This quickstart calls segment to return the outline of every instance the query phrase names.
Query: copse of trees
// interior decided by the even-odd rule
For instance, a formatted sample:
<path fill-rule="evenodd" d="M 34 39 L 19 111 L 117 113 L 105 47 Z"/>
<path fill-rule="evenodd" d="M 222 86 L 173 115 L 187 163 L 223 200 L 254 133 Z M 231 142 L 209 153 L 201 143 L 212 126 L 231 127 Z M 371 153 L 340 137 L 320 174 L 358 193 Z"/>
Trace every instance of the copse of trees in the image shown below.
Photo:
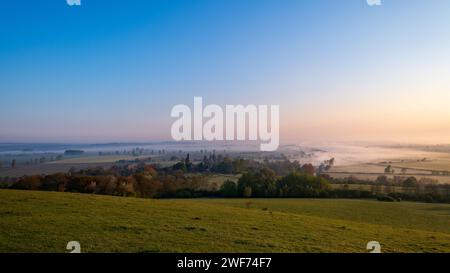
<path fill-rule="evenodd" d="M 328 192 L 331 188 L 328 182 L 321 177 L 317 177 L 300 171 L 296 171 L 284 176 L 279 176 L 272 170 L 268 168 L 264 168 L 257 171 L 251 171 L 244 173 L 237 183 L 230 181 L 226 181 L 222 186 L 220 190 L 221 195 L 225 197 L 322 197 L 329 196 Z"/>
<path fill-rule="evenodd" d="M 278 186 L 277 184 L 279 180 L 275 172 L 269 168 L 265 168 L 255 172 L 250 172 L 244 173 L 238 181 L 237 186 L 237 191 L 240 196 L 251 197 L 274 197 L 278 195 Z"/>
<path fill-rule="evenodd" d="M 100 175 L 94 176 L 77 173 L 66 174 L 62 173 L 44 176 L 39 175 L 25 176 L 21 178 L 10 186 L 11 189 L 34 190 L 88 193 L 123 196 L 131 196 L 147 198 L 177 198 L 182 197 L 186 198 L 206 195 L 207 182 L 202 176 L 187 176 L 182 173 L 174 174 L 159 174 L 153 176 L 143 172 L 129 176 L 113 175 Z"/>
<path fill-rule="evenodd" d="M 330 183 L 324 177 L 311 175 L 302 171 L 295 171 L 283 176 L 279 176 L 272 170 L 267 168 L 257 171 L 250 171 L 242 175 L 238 182 L 226 181 L 221 187 L 219 192 L 222 197 L 236 197 L 275 198 L 374 198 L 377 196 L 369 191 L 344 189 L 333 189 Z"/>
<path fill-rule="evenodd" d="M 223 197 L 238 197 L 239 195 L 237 187 L 237 185 L 235 182 L 228 180 L 227 179 L 222 185 L 220 189 L 220 195 Z"/>
<path fill-rule="evenodd" d="M 294 172 L 284 177 L 278 183 L 279 192 L 280 196 L 287 197 L 328 197 L 331 189 L 330 183 L 321 177 L 317 177 L 307 173 Z"/>

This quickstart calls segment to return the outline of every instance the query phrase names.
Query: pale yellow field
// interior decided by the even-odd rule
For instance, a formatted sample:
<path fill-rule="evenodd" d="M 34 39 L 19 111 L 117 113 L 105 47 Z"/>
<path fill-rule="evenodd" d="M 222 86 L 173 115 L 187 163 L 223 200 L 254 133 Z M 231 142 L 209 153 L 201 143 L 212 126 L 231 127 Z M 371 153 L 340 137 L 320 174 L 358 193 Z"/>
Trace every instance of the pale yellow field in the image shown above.
<path fill-rule="evenodd" d="M 411 149 L 407 149 L 360 147 L 360 151 L 352 146 L 351 152 L 344 150 L 337 150 L 327 156 L 336 158 L 337 164 L 330 171 L 330 175 L 337 178 L 343 178 L 353 176 L 365 180 L 374 180 L 380 175 L 385 175 L 385 170 L 386 166 L 391 165 L 395 173 L 387 175 L 388 177 L 399 176 L 414 176 L 419 179 L 422 178 L 428 178 L 436 180 L 440 183 L 450 183 L 450 176 L 438 175 L 432 172 L 436 172 L 450 171 L 450 154 L 445 152 L 431 152 Z"/>
<path fill-rule="evenodd" d="M 423 161 L 417 161 L 397 162 L 393 162 L 392 165 L 394 166 L 410 168 L 426 170 L 441 171 L 450 171 L 450 156 L 448 157 L 443 156 L 439 158 L 433 158 L 429 160 Z"/>
<path fill-rule="evenodd" d="M 209 175 L 208 180 L 209 184 L 215 184 L 220 187 L 222 184 L 228 180 L 235 182 L 237 182 L 241 175 L 237 175 L 229 174 L 231 175 L 221 174 L 214 174 L 210 176 Z"/>

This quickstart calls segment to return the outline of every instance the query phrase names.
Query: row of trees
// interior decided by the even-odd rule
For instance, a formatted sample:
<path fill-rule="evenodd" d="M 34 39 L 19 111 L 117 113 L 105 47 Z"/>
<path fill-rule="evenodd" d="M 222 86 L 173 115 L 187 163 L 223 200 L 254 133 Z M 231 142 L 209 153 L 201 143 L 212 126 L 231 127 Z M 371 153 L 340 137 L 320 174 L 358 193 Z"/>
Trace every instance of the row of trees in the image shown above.
<path fill-rule="evenodd" d="M 269 168 L 265 168 L 256 172 L 248 172 L 242 175 L 242 176 L 237 183 L 230 181 L 225 182 L 222 186 L 220 192 L 224 197 L 325 197 L 331 189 L 329 182 L 322 178 L 311 175 L 304 172 L 296 171 L 284 176 L 277 176 L 275 172 Z"/>
<path fill-rule="evenodd" d="M 356 191 L 333 190 L 328 182 L 324 178 L 311 175 L 298 171 L 282 176 L 277 175 L 275 171 L 267 168 L 256 171 L 249 171 L 243 174 L 238 182 L 226 181 L 219 190 L 211 186 L 204 175 L 187 174 L 181 171 L 173 171 L 167 174 L 163 169 L 139 172 L 128 176 L 106 174 L 98 172 L 94 175 L 88 175 L 84 171 L 68 173 L 58 173 L 50 175 L 41 175 L 23 176 L 9 187 L 14 189 L 88 193 L 123 196 L 131 196 L 149 198 L 177 198 L 210 197 L 220 196 L 225 197 L 342 197 L 350 198 L 355 197 L 368 197 Z"/>
<path fill-rule="evenodd" d="M 207 195 L 208 189 L 208 182 L 201 176 L 187 176 L 182 173 L 177 173 L 169 175 L 165 174 L 160 174 L 140 173 L 129 176 L 111 175 L 101 175 L 95 176 L 76 173 L 69 174 L 63 173 L 59 173 L 45 176 L 37 175 L 23 177 L 9 187 L 13 189 L 32 190 L 55 191 L 66 192 L 89 193 L 110 195 L 123 196 L 131 196 L 149 198 L 171 198 L 182 197 L 187 198 Z"/>
<path fill-rule="evenodd" d="M 262 162 L 250 159 L 236 158 L 232 158 L 226 155 L 225 156 L 212 154 L 209 157 L 205 155 L 200 163 L 194 164 L 191 162 L 189 153 L 187 154 L 185 159 L 175 164 L 172 168 L 175 170 L 180 170 L 185 172 L 202 173 L 238 174 L 244 173 L 248 171 L 257 171 L 266 168 L 272 170 L 278 175 L 285 175 L 297 171 L 301 171 L 311 175 L 314 175 L 316 171 L 314 166 L 311 164 L 300 165 L 299 161 L 291 161 L 287 159 L 273 161 L 265 160 Z"/>
<path fill-rule="evenodd" d="M 298 161 L 290 162 L 289 160 L 273 161 L 266 160 L 262 162 L 238 158 L 232 159 L 226 156 L 222 157 L 211 155 L 199 163 L 193 164 L 188 153 L 184 160 L 168 167 L 163 167 L 159 165 L 150 165 L 143 161 L 137 161 L 130 164 L 115 165 L 108 169 L 98 168 L 79 170 L 72 169 L 67 173 L 60 173 L 49 175 L 42 175 L 24 176 L 8 186 L 14 189 L 20 189 L 54 191 L 61 191 L 155 198 L 176 197 L 219 196 L 239 197 L 308 197 L 329 196 L 330 186 L 325 178 L 315 176 L 315 168 L 310 164 L 300 165 Z M 207 178 L 207 173 L 243 174 L 237 183 L 226 181 L 219 190 L 208 183 Z"/>
<path fill-rule="evenodd" d="M 383 201 L 404 199 L 417 201 L 450 202 L 450 186 L 437 184 L 433 181 L 417 181 L 415 177 L 393 179 L 382 175 L 374 182 L 362 181 L 355 178 L 339 179 L 334 179 L 324 174 L 316 174 L 314 166 L 309 164 L 301 165 L 296 161 L 292 162 L 288 160 L 268 161 L 258 161 L 238 158 L 232 159 L 226 156 L 221 158 L 206 157 L 202 162 L 193 165 L 188 154 L 183 160 L 171 166 L 162 166 L 154 164 L 150 164 L 144 159 L 127 164 L 117 164 L 108 169 L 98 168 L 79 170 L 72 169 L 66 173 L 58 173 L 50 175 L 39 175 L 25 176 L 21 178 L 2 178 L 0 184 L 7 188 L 20 189 L 54 191 L 62 191 L 153 198 L 204 197 L 220 196 L 227 197 L 297 197 L 320 198 L 378 198 Z M 238 173 L 243 174 L 237 182 L 226 181 L 219 189 L 207 181 L 208 173 Z M 342 187 L 335 185 L 340 183 Z M 352 184 L 356 186 L 347 187 Z"/>

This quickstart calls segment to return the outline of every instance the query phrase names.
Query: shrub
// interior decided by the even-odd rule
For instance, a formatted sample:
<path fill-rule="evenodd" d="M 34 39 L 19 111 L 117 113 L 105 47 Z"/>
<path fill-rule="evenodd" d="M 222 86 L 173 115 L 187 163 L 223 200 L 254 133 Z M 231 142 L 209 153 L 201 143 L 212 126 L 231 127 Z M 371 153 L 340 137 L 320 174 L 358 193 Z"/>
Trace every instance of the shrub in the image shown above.
<path fill-rule="evenodd" d="M 41 180 L 42 179 L 41 176 L 37 175 L 32 175 L 34 176 L 25 176 L 20 179 L 10 187 L 14 189 L 33 190 L 40 190 L 41 188 L 42 183 Z"/>
<path fill-rule="evenodd" d="M 388 202 L 396 202 L 396 199 L 394 197 L 386 195 L 381 195 L 377 197 L 378 202 L 379 201 Z"/>
<path fill-rule="evenodd" d="M 235 182 L 228 180 L 221 185 L 220 192 L 221 196 L 226 197 L 235 197 L 238 195 L 237 186 Z"/>
<path fill-rule="evenodd" d="M 244 197 L 248 198 L 252 196 L 252 188 L 248 186 L 244 188 L 243 195 Z"/>
<path fill-rule="evenodd" d="M 425 202 L 428 203 L 434 203 L 435 202 L 433 196 L 429 195 L 425 196 Z"/>

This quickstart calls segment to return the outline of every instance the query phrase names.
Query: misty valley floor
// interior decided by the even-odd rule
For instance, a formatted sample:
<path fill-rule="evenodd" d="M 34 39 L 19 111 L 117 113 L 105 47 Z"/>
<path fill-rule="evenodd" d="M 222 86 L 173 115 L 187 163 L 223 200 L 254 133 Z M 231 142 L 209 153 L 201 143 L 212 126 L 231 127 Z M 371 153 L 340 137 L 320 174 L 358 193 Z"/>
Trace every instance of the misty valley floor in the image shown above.
<path fill-rule="evenodd" d="M 369 241 L 379 241 L 383 252 L 450 252 L 450 205 L 402 202 L 398 203 L 387 203 L 366 200 L 306 199 L 206 199 L 184 200 L 156 200 L 67 193 L 0 190 L 0 252 L 68 252 L 65 247 L 69 241 L 80 241 L 82 252 L 367 252 L 366 246 Z"/>

